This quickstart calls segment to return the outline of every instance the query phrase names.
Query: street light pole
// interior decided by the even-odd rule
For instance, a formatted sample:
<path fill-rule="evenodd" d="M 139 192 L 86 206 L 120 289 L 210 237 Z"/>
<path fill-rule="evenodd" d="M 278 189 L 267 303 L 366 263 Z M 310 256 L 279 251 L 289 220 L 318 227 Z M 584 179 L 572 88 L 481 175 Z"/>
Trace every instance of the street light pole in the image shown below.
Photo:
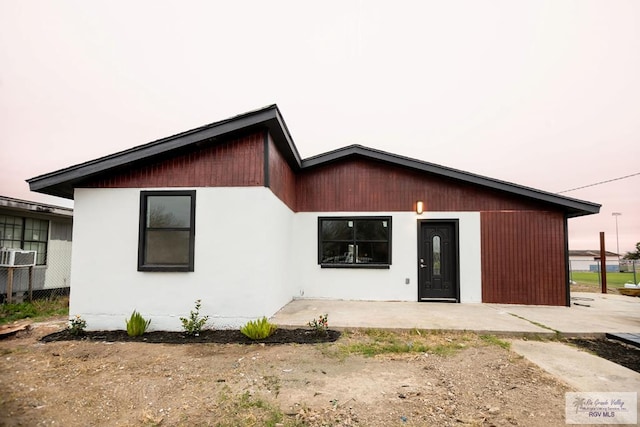
<path fill-rule="evenodd" d="M 621 216 L 622 214 L 618 212 L 613 212 L 612 215 L 613 216 L 615 217 L 616 227 L 616 236 L 617 248 L 617 252 L 618 262 L 620 262 L 619 240 L 618 235 L 618 216 Z"/>

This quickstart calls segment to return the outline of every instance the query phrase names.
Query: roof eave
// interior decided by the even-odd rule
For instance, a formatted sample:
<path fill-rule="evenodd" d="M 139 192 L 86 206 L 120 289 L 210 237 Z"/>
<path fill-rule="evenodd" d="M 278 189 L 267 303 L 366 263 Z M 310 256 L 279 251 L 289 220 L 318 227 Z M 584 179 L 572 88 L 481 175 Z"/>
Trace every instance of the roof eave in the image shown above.
<path fill-rule="evenodd" d="M 423 172 L 429 173 L 529 198 L 561 207 L 569 218 L 598 213 L 601 205 L 567 197 L 434 164 L 358 145 L 352 145 L 302 160 L 299 154 L 278 107 L 274 104 L 266 107 L 158 140 L 117 153 L 32 178 L 27 180 L 31 190 L 72 200 L 75 186 L 91 177 L 173 152 L 203 141 L 210 141 L 238 132 L 263 128 L 268 130 L 274 143 L 289 165 L 296 171 L 326 164 L 353 156 L 360 156 Z"/>
<path fill-rule="evenodd" d="M 17 199 L 4 196 L 0 196 L 0 208 L 1 208 L 23 212 L 29 212 L 35 214 L 41 214 L 58 217 L 71 218 L 73 217 L 73 209 L 65 207 L 30 201 L 21 199 Z"/>
<path fill-rule="evenodd" d="M 74 185 L 81 181 L 105 172 L 189 146 L 204 140 L 210 140 L 232 133 L 253 128 L 264 127 L 268 129 L 276 145 L 293 168 L 299 169 L 301 165 L 301 159 L 282 116 L 276 105 L 270 106 L 184 132 L 123 151 L 26 180 L 31 190 L 72 200 Z"/>
<path fill-rule="evenodd" d="M 337 161 L 353 156 L 360 156 L 383 162 L 390 163 L 418 171 L 430 173 L 473 184 L 530 198 L 544 202 L 562 206 L 569 218 L 599 213 L 601 205 L 581 200 L 570 198 L 524 186 L 438 165 L 358 145 L 352 145 L 302 160 L 302 168 L 309 168 Z"/>

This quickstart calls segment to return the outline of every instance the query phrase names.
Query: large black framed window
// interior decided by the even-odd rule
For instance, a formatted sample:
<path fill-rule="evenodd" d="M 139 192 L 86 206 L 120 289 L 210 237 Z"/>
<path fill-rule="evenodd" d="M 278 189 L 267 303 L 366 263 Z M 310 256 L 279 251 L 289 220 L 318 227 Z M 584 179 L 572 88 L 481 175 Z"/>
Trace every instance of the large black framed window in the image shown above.
<path fill-rule="evenodd" d="M 388 268 L 391 263 L 391 217 L 318 217 L 318 263 L 323 267 Z"/>
<path fill-rule="evenodd" d="M 18 217 L 6 215 L 0 215 L 0 247 L 5 248 L 11 248 L 37 251 L 36 265 L 46 265 L 49 230 L 49 221 L 40 219 Z"/>
<path fill-rule="evenodd" d="M 142 191 L 140 197 L 140 218 L 138 264 L 138 271 L 180 271 L 189 272 L 194 271 L 195 210 L 196 190 L 188 191 Z"/>

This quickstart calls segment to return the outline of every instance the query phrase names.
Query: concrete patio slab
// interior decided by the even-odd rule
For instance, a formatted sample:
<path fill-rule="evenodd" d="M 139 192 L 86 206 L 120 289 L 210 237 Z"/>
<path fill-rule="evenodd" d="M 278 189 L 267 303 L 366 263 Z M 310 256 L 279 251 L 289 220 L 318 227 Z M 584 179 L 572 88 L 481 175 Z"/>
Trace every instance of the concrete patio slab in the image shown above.
<path fill-rule="evenodd" d="M 329 314 L 329 323 L 331 328 L 367 328 L 449 330 L 471 330 L 479 332 L 502 334 L 529 334 L 552 335 L 557 331 L 567 336 L 578 335 L 602 335 L 608 332 L 640 333 L 640 299 L 619 295 L 587 293 L 573 293 L 574 302 L 581 304 L 568 307 L 497 304 L 471 304 L 336 300 L 322 299 L 296 299 L 285 306 L 272 317 L 273 322 L 283 327 L 303 327 L 311 320 L 325 313 Z"/>
<path fill-rule="evenodd" d="M 600 334 L 610 332 L 636 333 L 640 332 L 640 298 L 611 294 L 585 293 L 572 293 L 572 307 L 533 306 L 498 304 L 488 304 L 494 308 L 545 326 L 551 329 L 558 331 L 567 336 L 577 335 Z"/>
<path fill-rule="evenodd" d="M 502 310 L 483 304 L 469 304 L 369 301 L 322 300 L 314 299 L 298 299 L 291 302 L 285 306 L 272 317 L 272 321 L 282 327 L 297 327 L 306 326 L 309 321 L 327 312 L 328 316 L 330 328 L 368 328 L 446 330 L 471 330 L 481 332 L 502 334 L 507 333 L 542 334 L 554 334 L 550 330 L 539 327 L 530 322 L 508 314 L 507 310 Z"/>

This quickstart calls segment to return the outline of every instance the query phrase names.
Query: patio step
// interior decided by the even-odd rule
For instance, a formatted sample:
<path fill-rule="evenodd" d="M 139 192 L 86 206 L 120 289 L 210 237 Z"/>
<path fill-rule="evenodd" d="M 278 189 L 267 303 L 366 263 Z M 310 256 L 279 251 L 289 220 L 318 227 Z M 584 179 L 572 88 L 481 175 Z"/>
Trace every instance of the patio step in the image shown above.
<path fill-rule="evenodd" d="M 640 333 L 606 333 L 606 338 L 621 341 L 627 344 L 640 348 Z"/>

